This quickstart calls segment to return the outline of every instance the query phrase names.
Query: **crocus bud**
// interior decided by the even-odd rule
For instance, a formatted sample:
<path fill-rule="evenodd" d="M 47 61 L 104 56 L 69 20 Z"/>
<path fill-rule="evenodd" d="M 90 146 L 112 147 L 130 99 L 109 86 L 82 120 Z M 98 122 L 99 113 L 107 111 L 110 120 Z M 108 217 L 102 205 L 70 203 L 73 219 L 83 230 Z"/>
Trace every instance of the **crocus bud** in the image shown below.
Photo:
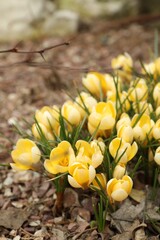
<path fill-rule="evenodd" d="M 117 180 L 116 178 L 111 179 L 107 184 L 107 193 L 111 200 L 114 201 L 122 201 L 126 199 L 130 193 L 133 185 L 133 181 L 132 180 L 129 176 L 125 175 L 122 179 Z"/>
<path fill-rule="evenodd" d="M 41 153 L 39 149 L 34 142 L 28 139 L 19 139 L 16 145 L 16 147 L 11 153 L 12 158 L 14 162 L 10 164 L 13 169 L 16 170 L 22 171 L 32 169 L 30 170 L 35 170 L 37 164 L 40 160 L 41 156 Z"/>

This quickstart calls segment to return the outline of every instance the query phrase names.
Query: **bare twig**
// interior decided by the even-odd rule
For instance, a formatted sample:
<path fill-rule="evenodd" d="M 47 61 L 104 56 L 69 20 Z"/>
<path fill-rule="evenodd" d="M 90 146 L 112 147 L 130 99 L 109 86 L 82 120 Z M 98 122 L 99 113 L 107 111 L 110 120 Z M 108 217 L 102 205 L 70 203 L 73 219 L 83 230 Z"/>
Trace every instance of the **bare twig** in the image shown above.
<path fill-rule="evenodd" d="M 21 61 L 16 62 L 5 65 L 0 65 L 0 69 L 2 69 L 14 67 L 21 65 L 25 65 L 31 67 L 37 67 L 45 69 L 52 69 L 68 71 L 73 71 L 84 72 L 84 73 L 97 71 L 97 69 L 95 66 L 85 67 L 73 67 L 57 65 L 47 61 L 46 60 L 44 57 L 44 54 L 45 52 L 58 47 L 71 45 L 70 44 L 71 40 L 69 41 L 67 41 L 60 43 L 44 48 L 37 50 L 32 50 L 30 51 L 26 50 L 22 50 L 18 49 L 18 45 L 21 43 L 16 44 L 16 46 L 15 47 L 4 50 L 0 50 L 0 54 L 3 53 L 8 53 L 25 54 L 27 55 L 26 59 Z M 40 55 L 44 61 L 42 62 L 37 62 L 33 60 L 34 58 L 34 54 L 40 54 Z M 100 70 L 101 68 L 100 72 L 106 72 L 110 73 L 114 71 L 113 70 L 112 68 L 101 67 Z"/>
<path fill-rule="evenodd" d="M 35 54 L 37 53 L 41 55 L 46 51 L 50 50 L 57 47 L 66 46 L 70 45 L 70 41 L 65 41 L 67 42 L 64 42 L 54 45 L 38 50 L 30 51 L 23 51 L 18 49 L 17 46 L 17 44 L 15 47 L 5 50 L 0 50 L 0 53 L 12 53 L 27 54 L 31 54 L 29 53 L 34 54 L 35 52 Z"/>

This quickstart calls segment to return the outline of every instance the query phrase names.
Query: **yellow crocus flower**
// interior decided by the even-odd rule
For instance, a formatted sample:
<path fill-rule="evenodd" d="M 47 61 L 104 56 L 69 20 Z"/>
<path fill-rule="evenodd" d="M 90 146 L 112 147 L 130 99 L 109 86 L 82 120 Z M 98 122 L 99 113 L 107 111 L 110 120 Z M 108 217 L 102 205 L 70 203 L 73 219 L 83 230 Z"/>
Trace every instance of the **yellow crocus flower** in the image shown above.
<path fill-rule="evenodd" d="M 156 150 L 155 152 L 154 159 L 157 164 L 160 165 L 160 145 Z"/>
<path fill-rule="evenodd" d="M 117 180 L 116 178 L 111 179 L 107 184 L 107 193 L 111 200 L 112 201 L 122 201 L 126 199 L 130 193 L 132 189 L 133 183 L 132 179 L 128 176 L 126 175 L 121 179 Z"/>
<path fill-rule="evenodd" d="M 109 145 L 109 151 L 112 156 L 117 163 L 118 161 L 118 164 L 122 163 L 125 164 L 133 158 L 136 154 L 138 150 L 138 146 L 136 142 L 133 142 L 132 145 L 130 143 L 126 142 L 121 138 L 116 138 L 112 140 Z"/>
<path fill-rule="evenodd" d="M 31 169 L 32 170 L 36 169 L 36 166 L 40 160 L 41 156 L 41 152 L 40 151 L 36 144 L 32 141 L 28 139 L 19 139 L 17 142 L 15 149 L 11 152 L 12 160 L 13 158 L 14 163 L 10 163 L 11 167 L 15 170 L 17 170 L 22 171 Z"/>
<path fill-rule="evenodd" d="M 135 114 L 132 119 L 131 124 L 132 127 L 133 125 L 133 129 L 134 139 L 140 143 L 141 143 L 148 140 L 146 139 L 151 139 L 153 135 L 153 128 L 155 123 L 154 122 L 150 117 L 150 116 L 144 113 L 141 117 L 139 114 Z"/>
<path fill-rule="evenodd" d="M 87 189 L 94 179 L 96 174 L 95 168 L 91 165 L 89 166 L 86 164 L 81 163 L 83 162 L 76 162 L 69 166 L 69 171 L 70 175 L 68 177 L 68 181 L 71 186 L 75 188 L 78 188 Z"/>
<path fill-rule="evenodd" d="M 89 114 L 88 123 L 88 127 L 90 134 L 94 134 L 97 129 L 97 135 L 106 135 L 106 132 L 114 127 L 116 115 L 116 110 L 114 104 L 110 101 L 106 102 L 101 102 L 97 103 L 97 104 L 93 109 L 90 115 Z"/>
<path fill-rule="evenodd" d="M 67 101 L 62 105 L 62 110 L 61 108 L 62 114 L 62 116 L 71 124 L 77 126 L 79 125 L 82 119 L 81 120 L 81 115 L 78 109 L 77 108 L 76 104 L 72 101 L 69 100 Z"/>
<path fill-rule="evenodd" d="M 120 179 L 125 175 L 126 171 L 126 165 L 122 163 L 118 163 L 114 169 L 113 173 L 113 177 L 117 179 Z"/>
<path fill-rule="evenodd" d="M 153 92 L 153 98 L 158 108 L 159 105 L 160 107 L 160 82 L 158 82 L 155 86 Z"/>
<path fill-rule="evenodd" d="M 95 178 L 92 183 L 94 187 L 95 187 L 101 190 L 101 188 L 106 189 L 107 179 L 106 181 L 106 177 L 103 173 L 99 173 L 97 174 L 96 174 Z"/>
<path fill-rule="evenodd" d="M 144 79 L 138 79 L 137 81 L 133 82 L 132 86 L 129 88 L 128 93 L 128 99 L 133 102 L 145 101 L 147 99 L 148 95 L 148 87 Z"/>
<path fill-rule="evenodd" d="M 82 80 L 83 85 L 88 89 L 89 93 L 90 92 L 98 97 L 100 97 L 101 93 L 102 93 L 104 97 L 106 97 L 107 89 L 107 83 L 105 79 L 105 76 L 104 75 L 97 72 L 91 72 L 87 74 L 86 77 L 85 76 Z"/>
<path fill-rule="evenodd" d="M 74 152 L 69 142 L 65 141 L 62 141 L 62 142 L 58 144 L 58 146 L 53 149 L 50 154 L 50 159 L 46 159 L 44 163 L 44 166 L 47 171 L 52 174 L 54 174 L 63 173 L 68 171 L 68 167 L 71 159 L 73 158 L 74 159 L 75 157 Z"/>
<path fill-rule="evenodd" d="M 82 140 L 78 140 L 75 145 L 78 152 L 77 156 L 76 157 L 76 161 L 91 165 L 95 168 L 96 168 L 102 163 L 103 159 L 103 155 L 101 150 L 100 147 L 97 142 L 91 141 L 93 142 L 89 143 L 86 141 Z"/>
<path fill-rule="evenodd" d="M 87 110 L 89 114 L 90 113 L 95 105 L 97 104 L 97 100 L 88 93 L 84 92 L 81 92 L 77 98 L 76 96 L 75 103 L 76 107 L 80 113 L 82 118 L 83 118 L 87 115 L 87 111 L 86 113 Z"/>

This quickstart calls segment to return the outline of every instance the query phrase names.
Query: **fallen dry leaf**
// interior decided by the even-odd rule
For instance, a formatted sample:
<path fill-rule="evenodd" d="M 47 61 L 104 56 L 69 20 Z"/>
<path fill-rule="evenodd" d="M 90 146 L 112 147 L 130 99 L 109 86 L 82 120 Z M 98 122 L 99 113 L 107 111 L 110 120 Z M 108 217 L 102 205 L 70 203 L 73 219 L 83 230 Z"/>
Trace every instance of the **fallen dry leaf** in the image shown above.
<path fill-rule="evenodd" d="M 65 238 L 65 232 L 64 231 L 57 228 L 53 228 L 52 231 L 53 235 L 53 239 L 58 240 L 66 239 Z"/>
<path fill-rule="evenodd" d="M 139 203 L 143 201 L 145 199 L 146 195 L 144 190 L 142 190 L 132 189 L 132 190 L 129 196 L 134 200 Z"/>
<path fill-rule="evenodd" d="M 134 239 L 137 240 L 146 240 L 147 239 L 147 235 L 146 237 L 144 229 L 142 226 L 141 228 L 135 231 L 135 234 Z"/>
<path fill-rule="evenodd" d="M 124 232 L 120 234 L 117 234 L 110 239 L 115 240 L 128 240 L 132 239 L 139 240 L 145 240 L 146 238 L 145 234 L 142 230 L 142 229 L 148 225 L 142 223 L 141 225 L 139 221 L 140 220 L 136 220 L 129 226 L 131 227 L 126 228 Z M 143 236 L 145 238 L 140 238 L 141 234 L 140 236 L 140 232 L 142 235 L 142 231 L 144 233 Z M 138 234 L 138 230 L 141 230 L 139 233 Z M 136 236 L 137 238 L 134 237 Z"/>
<path fill-rule="evenodd" d="M 133 221 L 138 217 L 139 219 L 139 215 L 144 211 L 145 206 L 145 202 L 143 201 L 135 206 L 132 203 L 129 199 L 126 199 L 124 202 L 117 211 L 111 214 L 112 220 L 112 224 L 116 227 L 119 232 L 122 232 L 128 228 L 132 226 Z"/>
<path fill-rule="evenodd" d="M 2 226 L 11 229 L 17 229 L 21 227 L 23 223 L 27 220 L 31 213 L 31 209 L 18 209 L 10 207 L 11 208 L 5 209 L 1 209 L 0 212 L 0 226 Z"/>
<path fill-rule="evenodd" d="M 80 206 L 79 199 L 78 201 L 78 196 L 77 192 L 70 188 L 66 188 L 64 194 L 63 204 L 64 208 L 70 208 L 76 206 Z"/>

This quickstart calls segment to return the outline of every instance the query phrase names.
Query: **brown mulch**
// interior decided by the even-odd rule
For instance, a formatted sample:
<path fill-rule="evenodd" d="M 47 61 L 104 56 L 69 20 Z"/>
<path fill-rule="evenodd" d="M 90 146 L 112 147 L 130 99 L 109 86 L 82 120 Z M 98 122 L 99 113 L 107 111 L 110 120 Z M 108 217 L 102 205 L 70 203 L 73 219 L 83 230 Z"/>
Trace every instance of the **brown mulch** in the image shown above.
<path fill-rule="evenodd" d="M 133 23 L 122 28 L 120 27 L 113 28 L 103 21 L 103 29 L 100 22 L 98 22 L 86 29 L 73 36 L 69 36 L 65 38 L 45 38 L 35 41 L 24 41 L 18 45 L 18 49 L 32 50 L 44 48 L 71 39 L 71 45 L 57 48 L 44 52 L 45 59 L 54 65 L 51 69 L 45 69 L 44 62 L 40 55 L 35 55 L 33 60 L 40 61 L 41 67 L 30 67 L 22 64 L 18 64 L 13 67 L 12 63 L 20 62 L 28 58 L 33 57 L 30 54 L 4 53 L 0 55 L 0 130 L 2 137 L 0 135 L 0 143 L 5 147 L 0 150 L 0 163 L 7 163 L 11 161 L 9 152 L 18 137 L 11 127 L 13 121 L 17 120 L 21 126 L 24 126 L 24 119 L 31 122 L 36 109 L 45 105 L 62 104 L 68 98 L 66 91 L 76 95 L 76 87 L 81 85 L 81 79 L 84 73 L 84 68 L 88 68 L 93 70 L 109 72 L 111 59 L 122 53 L 126 52 L 131 55 L 137 67 L 140 66 L 139 61 L 149 62 L 153 55 L 154 37 L 154 26 L 142 26 Z M 54 209 L 55 195 L 53 186 L 38 174 L 30 172 L 26 173 L 13 173 L 10 168 L 0 167 L 0 240 L 11 239 L 17 240 L 20 239 L 103 239 L 120 239 L 115 235 L 121 232 L 115 227 L 110 225 L 110 219 L 107 220 L 106 228 L 104 234 L 99 234 L 92 220 L 93 216 L 93 210 L 91 206 L 91 199 L 87 193 L 80 193 L 69 188 L 65 193 L 64 206 L 64 210 L 60 216 L 55 216 Z M 0 45 L 1 50 L 12 48 L 18 43 L 13 42 Z M 158 239 L 157 232 L 152 229 L 148 231 L 152 237 L 146 239 Z M 139 228 L 141 222 L 135 223 L 136 227 L 132 225 L 132 232 Z M 93 228 L 89 227 L 92 221 Z M 128 239 L 123 236 L 119 236 L 123 239 Z"/>

